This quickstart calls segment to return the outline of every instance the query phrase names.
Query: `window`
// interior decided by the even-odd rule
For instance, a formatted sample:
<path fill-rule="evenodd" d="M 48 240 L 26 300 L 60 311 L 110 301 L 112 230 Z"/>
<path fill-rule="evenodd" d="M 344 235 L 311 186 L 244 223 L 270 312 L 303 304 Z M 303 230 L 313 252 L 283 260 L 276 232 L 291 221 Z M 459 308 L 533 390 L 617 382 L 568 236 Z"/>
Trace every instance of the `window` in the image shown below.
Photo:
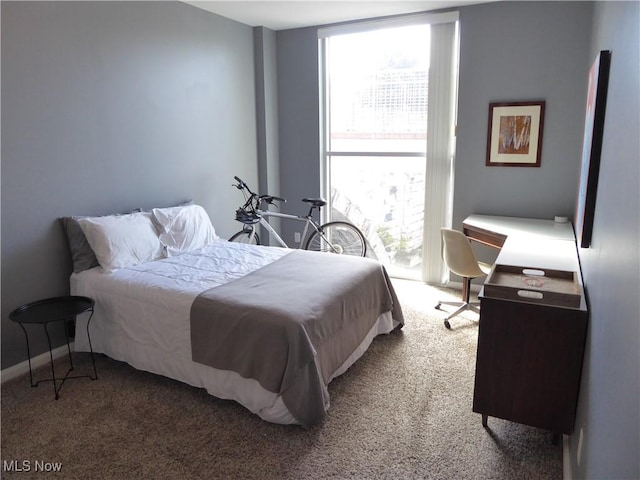
<path fill-rule="evenodd" d="M 320 30 L 323 97 L 324 190 L 330 200 L 332 217 L 346 218 L 360 227 L 368 238 L 371 253 L 386 265 L 391 275 L 441 283 L 446 271 L 440 257 L 440 227 L 451 224 L 453 141 L 457 80 L 457 12 L 438 15 L 422 15 L 337 26 Z"/>

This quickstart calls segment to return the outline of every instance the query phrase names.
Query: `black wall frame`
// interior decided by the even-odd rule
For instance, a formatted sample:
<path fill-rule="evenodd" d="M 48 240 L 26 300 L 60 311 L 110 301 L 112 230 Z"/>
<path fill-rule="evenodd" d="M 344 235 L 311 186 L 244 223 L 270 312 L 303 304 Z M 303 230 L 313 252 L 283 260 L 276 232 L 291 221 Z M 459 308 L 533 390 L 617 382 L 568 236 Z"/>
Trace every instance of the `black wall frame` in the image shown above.
<path fill-rule="evenodd" d="M 596 197 L 602 145 L 611 55 L 611 51 L 600 51 L 589 72 L 589 83 L 587 96 L 585 124 L 580 182 L 577 205 L 575 216 L 575 229 L 579 247 L 584 248 L 590 247 L 591 243 L 596 201 Z"/>

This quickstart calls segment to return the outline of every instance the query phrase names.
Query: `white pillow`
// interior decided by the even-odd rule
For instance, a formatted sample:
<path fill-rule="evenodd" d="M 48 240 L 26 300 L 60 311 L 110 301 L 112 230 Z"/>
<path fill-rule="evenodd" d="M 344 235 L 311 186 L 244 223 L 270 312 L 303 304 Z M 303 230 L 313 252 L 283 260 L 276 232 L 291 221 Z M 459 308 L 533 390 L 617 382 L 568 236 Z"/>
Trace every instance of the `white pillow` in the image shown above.
<path fill-rule="evenodd" d="M 195 204 L 193 205 L 153 209 L 152 212 L 160 231 L 159 237 L 167 256 L 175 255 L 203 247 L 219 238 L 204 208 Z"/>
<path fill-rule="evenodd" d="M 147 212 L 139 212 L 134 214 L 83 218 L 78 221 L 99 263 L 105 270 L 110 271 L 120 268 L 137 265 L 137 264 L 158 259 L 163 257 L 163 250 L 156 230 L 153 224 L 151 214 Z"/>

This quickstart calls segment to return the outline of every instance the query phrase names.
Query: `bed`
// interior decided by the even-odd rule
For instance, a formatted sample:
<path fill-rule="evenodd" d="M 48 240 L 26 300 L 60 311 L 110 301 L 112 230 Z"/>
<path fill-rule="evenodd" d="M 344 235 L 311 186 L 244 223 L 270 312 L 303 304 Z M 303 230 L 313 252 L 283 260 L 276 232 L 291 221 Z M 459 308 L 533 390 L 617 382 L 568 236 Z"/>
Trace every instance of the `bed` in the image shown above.
<path fill-rule="evenodd" d="M 92 297 L 96 303 L 90 331 L 93 350 L 140 369 L 203 388 L 216 397 L 234 400 L 269 422 L 310 426 L 320 423 L 331 405 L 327 386 L 332 379 L 345 372 L 365 352 L 375 337 L 403 327 L 402 310 L 383 266 L 374 260 L 297 250 L 232 243 L 218 237 L 204 209 L 197 204 L 103 217 L 67 217 L 63 218 L 75 268 L 70 279 L 71 294 Z M 77 352 L 90 350 L 84 324 L 88 320 L 79 317 L 74 346 Z"/>

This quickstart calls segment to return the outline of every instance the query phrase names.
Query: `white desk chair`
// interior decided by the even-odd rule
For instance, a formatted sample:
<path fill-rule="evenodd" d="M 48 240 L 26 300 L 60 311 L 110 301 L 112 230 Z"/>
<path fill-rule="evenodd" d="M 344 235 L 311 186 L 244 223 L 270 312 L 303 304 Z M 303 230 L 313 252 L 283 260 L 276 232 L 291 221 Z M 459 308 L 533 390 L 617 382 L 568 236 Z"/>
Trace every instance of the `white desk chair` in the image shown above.
<path fill-rule="evenodd" d="M 441 250 L 443 259 L 450 270 L 463 278 L 462 301 L 455 302 L 445 301 L 439 301 L 435 308 L 440 309 L 441 305 L 446 305 L 459 307 L 444 320 L 444 324 L 447 329 L 451 328 L 449 320 L 464 311 L 469 310 L 479 313 L 479 302 L 470 302 L 470 288 L 472 279 L 485 276 L 490 272 L 492 265 L 477 260 L 467 237 L 460 231 L 443 228 L 441 230 L 442 243 Z"/>

